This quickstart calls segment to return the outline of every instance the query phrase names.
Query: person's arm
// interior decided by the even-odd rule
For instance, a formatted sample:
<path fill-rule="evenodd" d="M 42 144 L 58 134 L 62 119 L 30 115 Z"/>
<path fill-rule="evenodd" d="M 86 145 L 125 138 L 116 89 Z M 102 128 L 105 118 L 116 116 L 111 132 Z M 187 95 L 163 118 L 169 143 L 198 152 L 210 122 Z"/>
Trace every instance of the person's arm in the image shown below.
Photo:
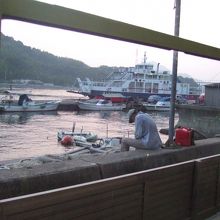
<path fill-rule="evenodd" d="M 142 129 L 141 121 L 140 117 L 136 117 L 135 120 L 135 138 L 137 139 L 141 139 L 142 137 L 142 132 L 143 134 Z"/>

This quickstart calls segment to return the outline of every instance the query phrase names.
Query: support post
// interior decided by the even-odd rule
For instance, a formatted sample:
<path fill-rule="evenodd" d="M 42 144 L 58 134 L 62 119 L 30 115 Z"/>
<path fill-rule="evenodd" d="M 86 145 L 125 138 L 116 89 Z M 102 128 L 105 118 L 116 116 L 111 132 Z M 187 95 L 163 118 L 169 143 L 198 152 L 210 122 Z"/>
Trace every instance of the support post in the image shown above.
<path fill-rule="evenodd" d="M 169 134 L 168 145 L 170 146 L 174 145 L 174 141 L 173 139 L 175 134 L 174 133 L 174 126 L 175 120 L 174 122 L 175 116 L 175 108 L 176 90 L 177 77 L 178 61 L 178 51 L 173 50 L 173 57 L 172 76 L 172 80 L 171 99 L 171 105 L 169 121 Z M 179 37 L 180 16 L 181 1 L 182 0 L 175 0 L 175 6 L 174 6 L 176 11 L 175 12 L 175 23 L 174 36 Z"/>

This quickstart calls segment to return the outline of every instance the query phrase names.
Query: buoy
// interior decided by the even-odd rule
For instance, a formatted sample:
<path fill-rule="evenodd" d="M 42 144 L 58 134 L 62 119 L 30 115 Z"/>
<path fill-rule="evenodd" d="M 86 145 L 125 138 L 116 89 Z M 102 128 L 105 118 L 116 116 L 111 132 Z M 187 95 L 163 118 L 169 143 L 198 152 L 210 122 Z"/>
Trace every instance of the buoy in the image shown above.
<path fill-rule="evenodd" d="M 61 144 L 66 146 L 73 145 L 74 144 L 74 140 L 72 136 L 67 135 L 63 137 L 61 141 Z"/>

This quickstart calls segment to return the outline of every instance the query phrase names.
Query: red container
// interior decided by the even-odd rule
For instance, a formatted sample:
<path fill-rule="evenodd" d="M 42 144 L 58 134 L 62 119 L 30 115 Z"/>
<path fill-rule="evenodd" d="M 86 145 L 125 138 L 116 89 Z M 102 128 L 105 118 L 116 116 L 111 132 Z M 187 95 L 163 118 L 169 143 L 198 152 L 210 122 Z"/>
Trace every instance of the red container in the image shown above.
<path fill-rule="evenodd" d="M 193 130 L 189 128 L 180 127 L 182 128 L 177 128 L 175 131 L 175 142 L 177 145 L 184 146 L 189 146 L 193 145 Z"/>

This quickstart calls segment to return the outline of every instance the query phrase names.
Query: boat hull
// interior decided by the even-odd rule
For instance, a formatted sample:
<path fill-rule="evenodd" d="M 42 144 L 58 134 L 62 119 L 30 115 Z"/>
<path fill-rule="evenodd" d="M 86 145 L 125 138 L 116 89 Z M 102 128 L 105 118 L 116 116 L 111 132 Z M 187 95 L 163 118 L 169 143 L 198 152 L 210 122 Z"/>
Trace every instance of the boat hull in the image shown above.
<path fill-rule="evenodd" d="M 144 55 L 144 62 L 138 63 L 133 67 L 125 67 L 115 68 L 112 73 L 108 74 L 104 80 L 100 80 L 94 81 L 87 78 L 84 80 L 77 78 L 79 89 L 79 93 L 88 95 L 91 98 L 102 95 L 106 93 L 119 94 L 125 97 L 125 98 L 142 99 L 142 101 L 146 101 L 150 95 L 158 95 L 162 97 L 166 97 L 171 95 L 172 81 L 172 75 L 169 70 L 158 62 L 149 61 L 146 59 L 146 55 Z M 202 88 L 196 84 L 190 85 L 193 83 L 184 82 L 184 80 L 179 80 L 176 84 L 176 94 L 179 95 L 188 100 L 196 100 Z"/>
<path fill-rule="evenodd" d="M 144 108 L 145 107 L 147 111 L 169 111 L 170 110 L 170 106 L 159 106 L 155 104 L 156 105 L 152 104 L 144 104 Z"/>
<path fill-rule="evenodd" d="M 156 93 L 140 92 L 121 92 L 121 95 L 125 97 L 126 101 L 129 98 L 137 99 L 141 99 L 145 101 L 147 101 L 148 97 L 152 95 L 158 95 L 162 98 L 163 97 L 167 97 L 171 95 L 171 93 L 163 94 L 165 93 Z M 93 97 L 101 96 L 107 91 L 98 90 L 91 90 L 91 92 L 86 94 L 88 95 L 86 96 Z M 181 96 L 189 101 L 194 101 L 198 99 L 198 95 L 183 95 Z M 115 92 L 114 91 L 110 92 L 113 94 L 116 93 L 116 94 L 119 92 Z"/>
<path fill-rule="evenodd" d="M 37 112 L 52 111 L 56 111 L 58 107 L 60 102 L 58 101 L 54 102 L 36 103 L 38 104 L 34 103 L 25 105 L 9 104 L 4 104 L 0 105 L 0 110 L 1 114 L 3 112 Z"/>
<path fill-rule="evenodd" d="M 98 111 L 121 111 L 126 107 L 123 105 L 115 105 L 111 106 L 105 105 L 107 106 L 97 105 L 92 103 L 82 102 L 78 102 L 77 104 L 80 110 Z"/>

